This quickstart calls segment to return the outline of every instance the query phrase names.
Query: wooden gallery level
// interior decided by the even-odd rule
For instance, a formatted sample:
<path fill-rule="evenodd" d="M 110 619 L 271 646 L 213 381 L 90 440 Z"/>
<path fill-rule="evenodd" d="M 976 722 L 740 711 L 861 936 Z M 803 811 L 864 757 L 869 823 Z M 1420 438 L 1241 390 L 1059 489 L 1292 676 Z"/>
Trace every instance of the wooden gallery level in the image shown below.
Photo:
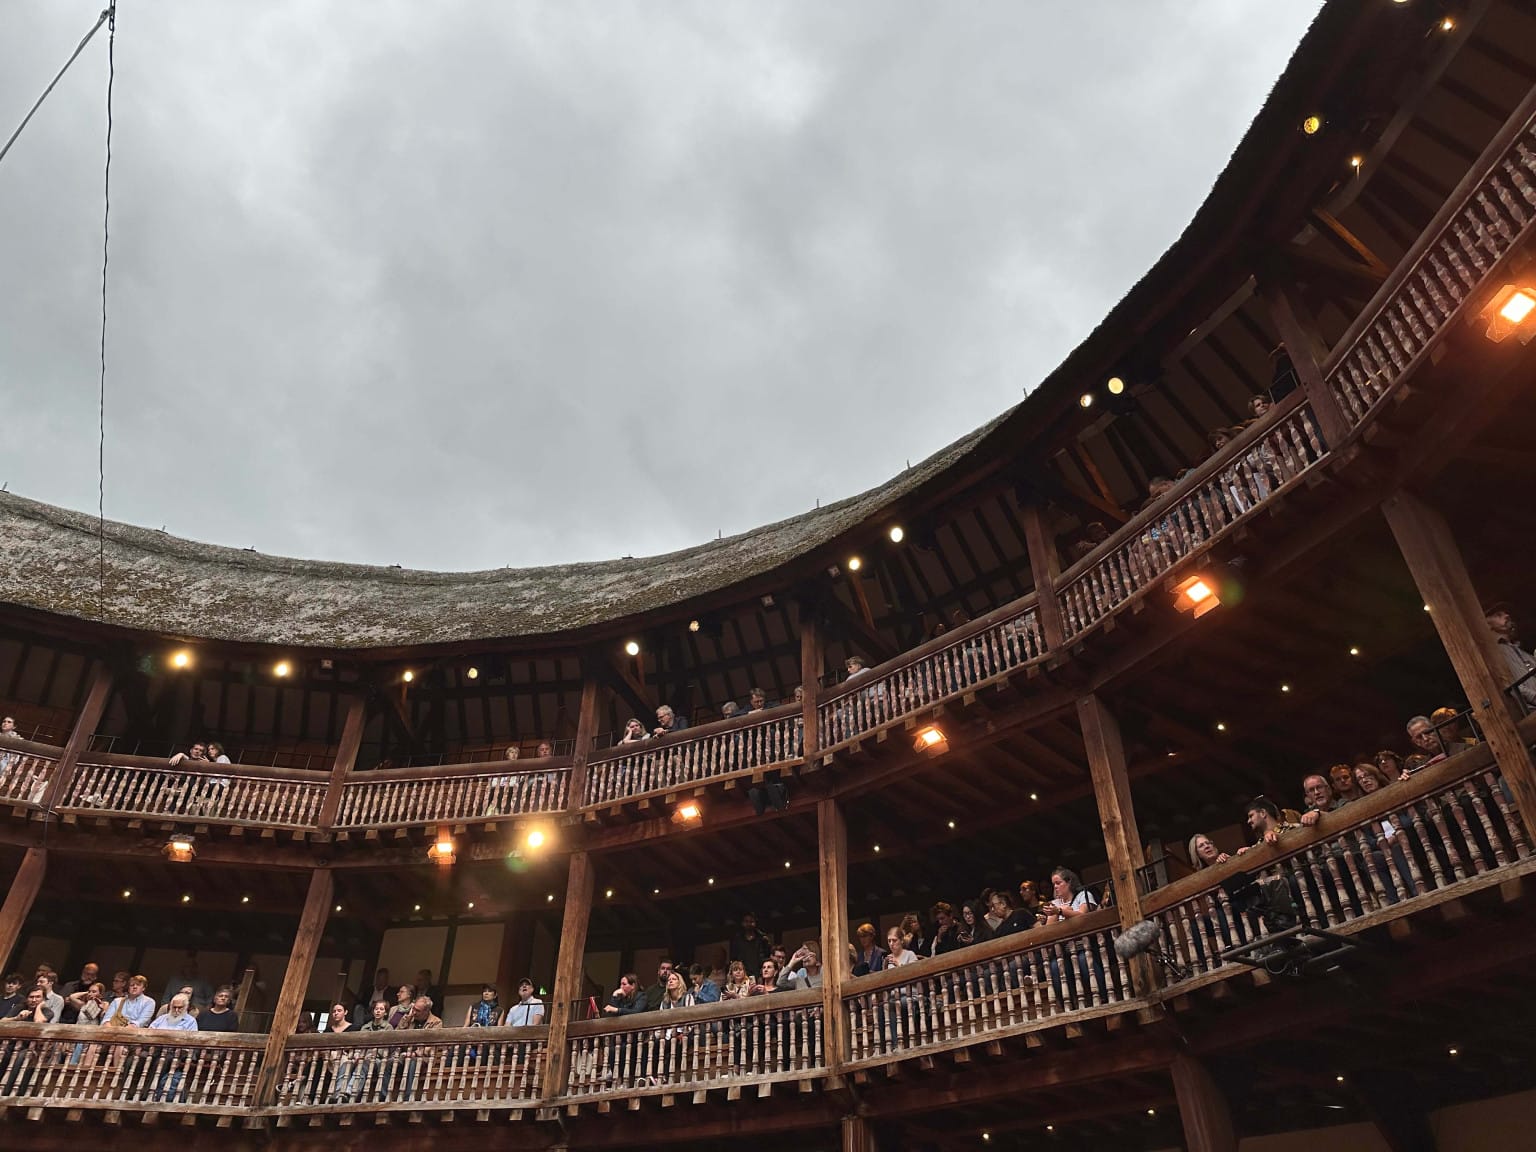
<path fill-rule="evenodd" d="M 1527 559 L 1532 530 L 1536 269 L 1536 11 L 1527 0 L 1479 0 L 1450 15 L 1428 4 L 1332 0 L 1324 8 L 1186 232 L 1027 402 L 883 486 L 762 531 L 662 557 L 531 572 L 408 573 L 224 551 L 0 494 L 0 703 L 19 736 L 0 740 L 0 947 L 7 969 L 146 973 L 150 994 L 233 983 L 239 1030 L 223 1034 L 17 1022 L 0 1025 L 0 1147 L 191 1145 L 212 1148 L 839 1148 L 1237 1149 L 1330 1146 L 1400 1150 L 1516 1146 L 1536 1096 L 1536 1005 L 1528 987 L 1536 780 L 1516 636 L 1495 634 L 1496 606 L 1536 630 Z M 1046 881 L 1065 868 L 1113 904 L 880 971 L 852 974 L 858 925 L 885 931 L 933 908 Z M 826 963 L 807 987 L 661 1012 L 595 1015 L 627 972 L 649 986 L 663 957 L 712 968 L 730 954 L 746 913 L 791 953 L 813 940 Z M 416 981 L 419 968 L 445 1028 L 308 1034 L 299 1024 Z M 1304 777 L 1336 765 L 1360 793 L 1237 857 L 1253 797 L 1305 810 Z M 459 1029 L 489 982 L 509 1008 L 526 974 L 547 1008 L 485 1029 Z M 230 763 L 174 756 L 213 739 Z M 1198 868 L 1199 833 L 1232 859 Z"/>

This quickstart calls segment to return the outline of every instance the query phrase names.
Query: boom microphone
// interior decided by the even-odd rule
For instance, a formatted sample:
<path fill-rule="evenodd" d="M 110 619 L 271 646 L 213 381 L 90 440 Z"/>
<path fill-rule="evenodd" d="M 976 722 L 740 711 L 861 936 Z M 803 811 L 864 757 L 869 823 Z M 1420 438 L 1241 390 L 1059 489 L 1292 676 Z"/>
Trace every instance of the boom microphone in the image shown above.
<path fill-rule="evenodd" d="M 1138 922 L 1124 931 L 1115 940 L 1113 946 L 1116 953 L 1122 960 L 1129 960 L 1152 951 L 1156 945 L 1161 931 L 1160 927 L 1155 921 L 1149 919 Z"/>

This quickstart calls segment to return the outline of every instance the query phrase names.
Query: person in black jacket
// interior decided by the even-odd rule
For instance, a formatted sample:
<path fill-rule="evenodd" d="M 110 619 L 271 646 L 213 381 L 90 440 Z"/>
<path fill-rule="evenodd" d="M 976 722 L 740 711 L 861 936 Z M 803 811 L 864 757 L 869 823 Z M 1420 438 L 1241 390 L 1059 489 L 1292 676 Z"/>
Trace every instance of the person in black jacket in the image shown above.
<path fill-rule="evenodd" d="M 629 973 L 621 978 L 619 986 L 611 996 L 603 1011 L 607 1016 L 623 1016 L 647 1011 L 646 994 L 639 986 L 637 974 Z"/>
<path fill-rule="evenodd" d="M 741 929 L 733 938 L 730 945 L 729 961 L 741 961 L 749 974 L 760 971 L 762 962 L 772 954 L 773 944 L 767 935 L 758 931 L 754 912 L 748 911 L 741 915 Z"/>
<path fill-rule="evenodd" d="M 934 929 L 930 940 L 926 942 L 925 954 L 931 957 L 945 954 L 961 947 L 958 926 L 952 906 L 946 902 L 941 901 L 932 906 L 931 917 L 934 923 Z"/>

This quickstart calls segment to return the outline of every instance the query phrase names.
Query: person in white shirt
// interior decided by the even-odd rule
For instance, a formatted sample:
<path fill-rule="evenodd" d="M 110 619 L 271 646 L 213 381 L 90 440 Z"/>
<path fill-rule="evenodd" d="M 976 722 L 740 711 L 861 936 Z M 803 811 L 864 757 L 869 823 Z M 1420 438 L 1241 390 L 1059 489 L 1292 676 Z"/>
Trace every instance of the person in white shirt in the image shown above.
<path fill-rule="evenodd" d="M 524 978 L 519 985 L 519 1000 L 508 1008 L 504 1022 L 505 1026 L 530 1026 L 542 1023 L 545 1015 L 545 1005 L 534 996 L 535 988 L 530 978 Z"/>
<path fill-rule="evenodd" d="M 179 1049 L 173 1048 L 155 1053 L 152 1057 L 139 1057 L 155 1059 L 162 1069 L 156 1079 L 153 1101 L 179 1101 L 182 1078 L 191 1054 Z M 196 1019 L 189 1010 L 189 999 L 184 993 L 177 993 L 170 1001 L 164 1014 L 154 1019 L 149 1025 L 151 1030 L 198 1031 Z"/>

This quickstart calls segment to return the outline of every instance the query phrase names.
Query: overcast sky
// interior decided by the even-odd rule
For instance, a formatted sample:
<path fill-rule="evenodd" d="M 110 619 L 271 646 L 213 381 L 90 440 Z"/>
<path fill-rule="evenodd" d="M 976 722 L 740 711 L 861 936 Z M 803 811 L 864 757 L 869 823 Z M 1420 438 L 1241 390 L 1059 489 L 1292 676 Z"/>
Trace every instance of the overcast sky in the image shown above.
<path fill-rule="evenodd" d="M 781 518 L 877 484 L 1014 404 L 1080 341 L 1187 224 L 1320 6 L 1315 0 L 950 0 L 394 2 L 123 0 L 117 35 L 107 402 L 106 515 L 190 538 L 281 554 L 449 570 L 661 553 Z M 94 513 L 106 30 L 102 30 L 0 167 L 0 472 L 12 492 Z M 94 20 L 103 0 L 6 0 L 0 20 L 0 137 L 6 136 Z"/>

